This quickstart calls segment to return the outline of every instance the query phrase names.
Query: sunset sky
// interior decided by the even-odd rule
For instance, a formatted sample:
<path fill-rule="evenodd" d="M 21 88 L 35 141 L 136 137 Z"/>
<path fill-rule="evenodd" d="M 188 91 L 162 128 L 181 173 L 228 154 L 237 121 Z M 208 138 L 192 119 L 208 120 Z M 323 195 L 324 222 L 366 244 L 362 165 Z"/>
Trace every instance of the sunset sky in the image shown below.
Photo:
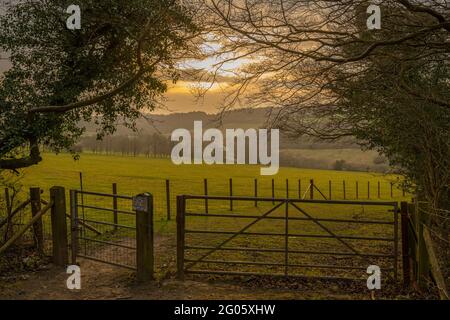
<path fill-rule="evenodd" d="M 182 79 L 175 84 L 170 83 L 168 92 L 166 93 L 164 103 L 166 106 L 167 110 L 155 110 L 154 114 L 165 114 L 175 112 L 181 112 L 202 111 L 208 113 L 217 113 L 218 109 L 223 98 L 225 96 L 228 84 L 225 80 L 211 86 L 210 82 L 200 82 L 187 79 Z M 203 61 L 189 61 L 183 62 L 181 68 L 188 69 L 192 68 L 212 71 L 216 62 L 212 59 L 208 59 Z M 223 68 L 222 75 L 226 77 L 231 77 L 231 74 L 225 70 L 237 69 L 241 64 L 236 62 L 228 64 Z M 4 54 L 0 54 L 0 73 L 4 72 L 9 67 L 9 62 Z M 198 88 L 209 88 L 208 92 L 201 98 L 196 97 L 196 93 Z"/>

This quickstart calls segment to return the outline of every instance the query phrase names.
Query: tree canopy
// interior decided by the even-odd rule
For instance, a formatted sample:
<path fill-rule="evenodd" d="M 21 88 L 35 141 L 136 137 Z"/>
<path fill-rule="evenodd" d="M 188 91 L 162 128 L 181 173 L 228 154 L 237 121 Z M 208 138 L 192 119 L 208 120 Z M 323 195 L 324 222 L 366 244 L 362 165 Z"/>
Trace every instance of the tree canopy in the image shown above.
<path fill-rule="evenodd" d="M 193 20 L 194 11 L 174 0 L 77 0 L 81 10 L 82 25 L 80 30 L 69 30 L 65 24 L 69 14 L 65 13 L 72 1 L 58 0 L 19 0 L 7 6 L 5 12 L 0 18 L 0 48 L 9 53 L 12 66 L 0 79 L 0 168 L 13 170 L 36 164 L 41 161 L 39 146 L 45 145 L 56 151 L 70 148 L 83 132 L 79 125 L 80 120 L 94 121 L 100 126 L 99 134 L 112 133 L 118 120 L 125 121 L 130 127 L 143 110 L 153 110 L 158 104 L 158 99 L 166 90 L 166 80 L 177 80 L 178 74 L 176 64 L 178 59 L 197 49 L 192 45 L 198 30 Z"/>

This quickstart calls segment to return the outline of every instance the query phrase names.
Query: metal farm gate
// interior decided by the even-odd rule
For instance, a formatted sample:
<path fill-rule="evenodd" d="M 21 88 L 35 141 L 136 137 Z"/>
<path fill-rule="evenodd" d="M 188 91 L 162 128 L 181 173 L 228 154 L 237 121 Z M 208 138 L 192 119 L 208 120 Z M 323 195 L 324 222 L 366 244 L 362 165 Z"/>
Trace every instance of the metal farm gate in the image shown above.
<path fill-rule="evenodd" d="M 185 274 L 206 274 L 247 276 L 252 275 L 317 278 L 330 279 L 367 279 L 367 268 L 372 265 L 380 266 L 384 279 L 397 280 L 398 272 L 399 245 L 398 206 L 397 202 L 305 200 L 243 197 L 221 197 L 184 195 L 177 198 L 177 261 L 178 277 L 183 279 Z M 234 204 L 234 211 L 230 212 L 227 205 L 231 200 Z M 204 202 L 208 202 L 209 212 L 204 212 Z"/>
<path fill-rule="evenodd" d="M 72 264 L 77 264 L 77 258 L 82 258 L 115 266 L 137 271 L 138 279 L 147 280 L 153 276 L 153 197 L 149 194 L 143 194 L 133 197 L 115 194 L 71 190 L 70 195 Z"/>

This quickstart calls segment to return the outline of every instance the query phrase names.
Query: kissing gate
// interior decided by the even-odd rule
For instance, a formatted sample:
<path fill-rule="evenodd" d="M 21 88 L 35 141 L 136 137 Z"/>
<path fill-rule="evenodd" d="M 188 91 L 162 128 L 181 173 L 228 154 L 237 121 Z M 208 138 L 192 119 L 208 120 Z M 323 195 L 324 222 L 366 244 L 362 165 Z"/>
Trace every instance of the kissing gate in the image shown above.
<path fill-rule="evenodd" d="M 178 278 L 183 279 L 186 274 L 197 274 L 250 276 L 254 275 L 335 279 L 367 280 L 367 268 L 372 265 L 379 266 L 384 278 L 398 279 L 398 204 L 393 202 L 309 200 L 242 197 L 177 196 L 177 259 Z M 241 213 L 227 212 L 226 202 L 234 202 L 235 211 Z M 217 208 L 216 212 L 201 212 L 207 201 L 210 207 Z M 219 202 L 215 207 L 211 202 Z"/>
<path fill-rule="evenodd" d="M 75 190 L 70 190 L 72 264 L 76 264 L 78 257 L 104 263 L 137 271 L 138 280 L 145 281 L 153 278 L 154 261 L 153 256 L 153 198 L 151 194 L 142 194 L 135 197 Z"/>

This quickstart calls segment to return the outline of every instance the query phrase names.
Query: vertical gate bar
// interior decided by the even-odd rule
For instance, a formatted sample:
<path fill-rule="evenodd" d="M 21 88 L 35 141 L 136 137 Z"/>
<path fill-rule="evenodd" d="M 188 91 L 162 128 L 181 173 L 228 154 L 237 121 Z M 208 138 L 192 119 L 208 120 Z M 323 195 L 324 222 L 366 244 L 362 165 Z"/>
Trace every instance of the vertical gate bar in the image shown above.
<path fill-rule="evenodd" d="M 393 198 L 393 184 L 394 183 L 390 182 L 390 197 Z"/>
<path fill-rule="evenodd" d="M 312 178 L 310 181 L 310 199 L 313 200 L 314 198 L 314 181 Z"/>
<path fill-rule="evenodd" d="M 272 204 L 275 204 L 275 199 L 274 201 L 275 197 L 275 181 L 276 180 L 272 179 Z"/>
<path fill-rule="evenodd" d="M 368 199 L 370 199 L 370 181 L 368 181 L 367 189 Z"/>
<path fill-rule="evenodd" d="M 167 216 L 167 220 L 170 221 L 171 219 L 171 211 L 170 194 L 170 180 L 168 179 L 166 179 L 166 204 Z"/>
<path fill-rule="evenodd" d="M 254 187 L 255 203 L 255 207 L 258 207 L 258 199 L 257 201 L 258 193 L 258 179 L 254 179 Z"/>
<path fill-rule="evenodd" d="M 288 276 L 289 255 L 289 201 L 288 198 L 285 202 L 285 272 L 285 276 Z"/>
<path fill-rule="evenodd" d="M 118 222 L 118 201 L 116 195 L 117 197 L 117 183 L 113 183 L 112 185 L 113 197 L 113 211 L 114 209 L 113 216 L 113 220 L 115 225 L 114 227 L 114 231 L 117 231 L 118 227 L 117 228 Z"/>
<path fill-rule="evenodd" d="M 43 227 L 42 218 L 33 224 L 33 236 L 34 244 L 39 254 L 44 254 L 44 242 Z M 31 211 L 33 217 L 41 211 L 41 190 L 38 186 L 37 188 L 30 188 Z"/>
<path fill-rule="evenodd" d="M 229 186 L 230 202 L 230 211 L 233 211 L 233 199 L 231 199 L 233 196 L 233 180 L 231 177 L 229 180 Z"/>
<path fill-rule="evenodd" d="M 394 206 L 394 253 L 394 278 L 396 282 L 398 279 L 398 206 L 397 202 Z"/>
<path fill-rule="evenodd" d="M 205 202 L 205 213 L 208 214 L 209 212 L 208 194 L 208 181 L 205 177 L 204 182 L 204 186 Z"/>
<path fill-rule="evenodd" d="M 182 196 L 177 196 L 177 278 L 180 280 L 184 280 L 184 261 L 185 239 L 185 198 Z"/>
<path fill-rule="evenodd" d="M 76 190 L 70 190 L 70 203 L 71 225 L 71 261 L 72 265 L 76 265 L 77 263 L 78 247 L 78 231 L 79 233 L 78 224 L 78 214 L 77 199 L 77 195 L 78 195 Z"/>
<path fill-rule="evenodd" d="M 408 206 L 407 202 L 401 202 L 401 224 L 402 246 L 402 259 L 403 281 L 404 287 L 408 287 L 410 284 L 410 278 L 411 280 L 410 273 L 409 252 L 409 248 L 408 225 Z"/>

